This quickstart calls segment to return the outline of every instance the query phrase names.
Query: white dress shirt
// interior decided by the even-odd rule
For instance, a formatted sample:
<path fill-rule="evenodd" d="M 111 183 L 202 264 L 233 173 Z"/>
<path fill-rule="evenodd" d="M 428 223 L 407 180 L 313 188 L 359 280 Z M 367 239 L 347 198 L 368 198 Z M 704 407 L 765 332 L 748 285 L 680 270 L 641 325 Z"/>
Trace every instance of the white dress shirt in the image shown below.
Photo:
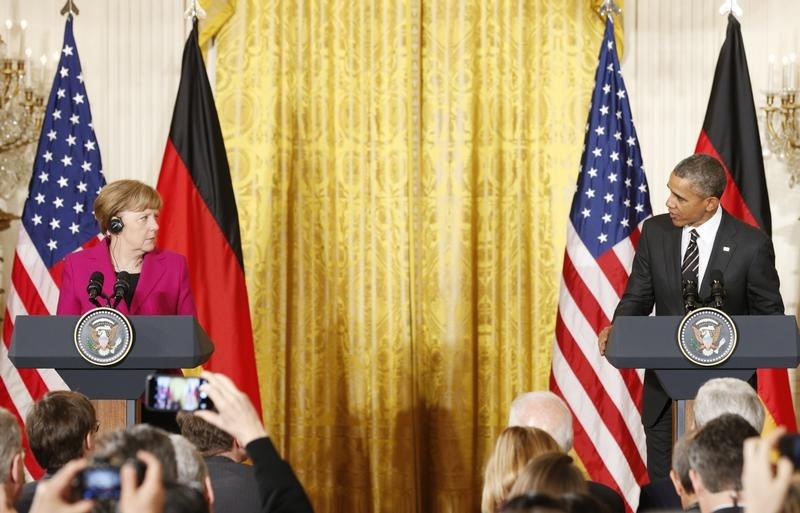
<path fill-rule="evenodd" d="M 715 213 L 709 219 L 699 226 L 693 227 L 688 225 L 683 227 L 681 239 L 681 263 L 689 245 L 691 229 L 695 229 L 698 233 L 697 242 L 699 254 L 698 283 L 698 289 L 700 288 L 710 257 L 714 243 L 715 238 L 721 222 L 722 214 L 722 208 L 718 207 Z"/>

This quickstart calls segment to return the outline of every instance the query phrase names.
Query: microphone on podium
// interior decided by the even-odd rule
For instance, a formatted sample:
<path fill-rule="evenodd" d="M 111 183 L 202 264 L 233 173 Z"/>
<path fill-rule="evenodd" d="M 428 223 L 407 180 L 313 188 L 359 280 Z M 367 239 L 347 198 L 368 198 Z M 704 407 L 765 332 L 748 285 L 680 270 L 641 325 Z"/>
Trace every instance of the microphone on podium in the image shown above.
<path fill-rule="evenodd" d="M 682 282 L 682 293 L 685 313 L 689 313 L 697 308 L 698 299 L 698 289 L 697 284 L 694 280 L 688 279 L 684 279 Z"/>
<path fill-rule="evenodd" d="M 103 297 L 102 289 L 104 282 L 104 275 L 98 271 L 94 271 L 91 276 L 87 288 L 88 300 L 97 307 L 102 307 L 97 299 L 98 296 Z"/>
<path fill-rule="evenodd" d="M 122 271 L 117 274 L 117 278 L 114 285 L 114 293 L 113 297 L 114 301 L 113 306 L 116 309 L 119 303 L 130 290 L 129 273 Z"/>
<path fill-rule="evenodd" d="M 724 285 L 722 272 L 718 269 L 712 270 L 710 275 L 711 281 L 711 306 L 718 309 L 723 308 L 726 298 L 726 291 Z"/>

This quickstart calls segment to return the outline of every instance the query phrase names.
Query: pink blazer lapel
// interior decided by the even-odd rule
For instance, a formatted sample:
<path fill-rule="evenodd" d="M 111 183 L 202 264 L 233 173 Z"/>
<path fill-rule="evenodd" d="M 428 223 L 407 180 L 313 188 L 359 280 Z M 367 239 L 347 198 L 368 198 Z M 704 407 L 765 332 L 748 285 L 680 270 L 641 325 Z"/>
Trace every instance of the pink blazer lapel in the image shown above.
<path fill-rule="evenodd" d="M 105 295 L 112 296 L 113 292 L 114 283 L 116 279 L 116 275 L 110 255 L 107 243 L 102 241 L 94 247 L 87 250 L 87 256 L 88 266 L 91 272 L 100 271 L 104 277 L 104 281 L 102 290 Z M 104 300 L 98 298 L 104 307 Z"/>
<path fill-rule="evenodd" d="M 140 277 L 131 303 L 130 312 L 123 313 L 137 314 L 146 303 L 148 297 L 160 280 L 165 270 L 165 266 L 162 262 L 163 258 L 163 253 L 157 249 L 146 255 L 143 261 Z M 124 305 L 123 301 L 120 306 Z"/>

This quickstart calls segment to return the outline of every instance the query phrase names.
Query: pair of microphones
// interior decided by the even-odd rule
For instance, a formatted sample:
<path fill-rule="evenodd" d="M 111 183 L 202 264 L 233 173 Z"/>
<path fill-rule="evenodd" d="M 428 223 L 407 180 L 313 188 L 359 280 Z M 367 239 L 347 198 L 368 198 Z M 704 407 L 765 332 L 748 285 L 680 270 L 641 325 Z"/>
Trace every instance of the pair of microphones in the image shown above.
<path fill-rule="evenodd" d="M 102 292 L 104 281 L 104 274 L 98 271 L 94 271 L 90 277 L 87 287 L 88 298 L 91 303 L 98 307 L 102 306 L 97 298 L 99 297 L 106 300 L 106 306 L 111 307 L 116 309 L 123 298 L 129 293 L 130 289 L 129 273 L 122 271 L 118 273 L 113 289 L 114 293 L 109 297 Z"/>
<path fill-rule="evenodd" d="M 718 269 L 713 269 L 710 274 L 711 286 L 711 294 L 709 298 L 704 301 L 700 300 L 697 281 L 685 278 L 682 282 L 682 293 L 685 313 L 688 313 L 702 306 L 710 306 L 717 309 L 723 309 L 727 295 L 725 289 L 722 272 Z"/>

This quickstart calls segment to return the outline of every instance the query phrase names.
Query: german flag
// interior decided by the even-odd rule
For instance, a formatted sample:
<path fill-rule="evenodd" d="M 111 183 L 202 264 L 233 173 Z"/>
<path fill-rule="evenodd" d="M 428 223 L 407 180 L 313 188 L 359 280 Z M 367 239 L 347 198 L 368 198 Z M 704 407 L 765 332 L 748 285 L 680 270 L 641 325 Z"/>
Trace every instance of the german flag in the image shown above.
<path fill-rule="evenodd" d="M 212 371 L 227 374 L 250 398 L 260 413 L 259 391 L 248 297 L 245 279 L 237 208 L 220 124 L 198 41 L 198 26 L 196 20 L 183 52 L 181 78 L 157 187 L 165 202 L 160 217 L 159 246 L 184 254 L 188 261 L 191 284 L 198 312 L 198 320 L 215 344 L 215 351 L 204 367 Z"/>
<path fill-rule="evenodd" d="M 726 37 L 719 56 L 704 123 L 695 152 L 709 154 L 717 158 L 724 166 L 728 174 L 728 182 L 721 201 L 724 209 L 741 220 L 764 231 L 771 236 L 771 214 L 756 113 L 740 24 L 733 15 L 729 15 Z M 783 369 L 758 369 L 758 392 L 774 422 L 795 431 L 796 425 L 787 371 Z"/>

